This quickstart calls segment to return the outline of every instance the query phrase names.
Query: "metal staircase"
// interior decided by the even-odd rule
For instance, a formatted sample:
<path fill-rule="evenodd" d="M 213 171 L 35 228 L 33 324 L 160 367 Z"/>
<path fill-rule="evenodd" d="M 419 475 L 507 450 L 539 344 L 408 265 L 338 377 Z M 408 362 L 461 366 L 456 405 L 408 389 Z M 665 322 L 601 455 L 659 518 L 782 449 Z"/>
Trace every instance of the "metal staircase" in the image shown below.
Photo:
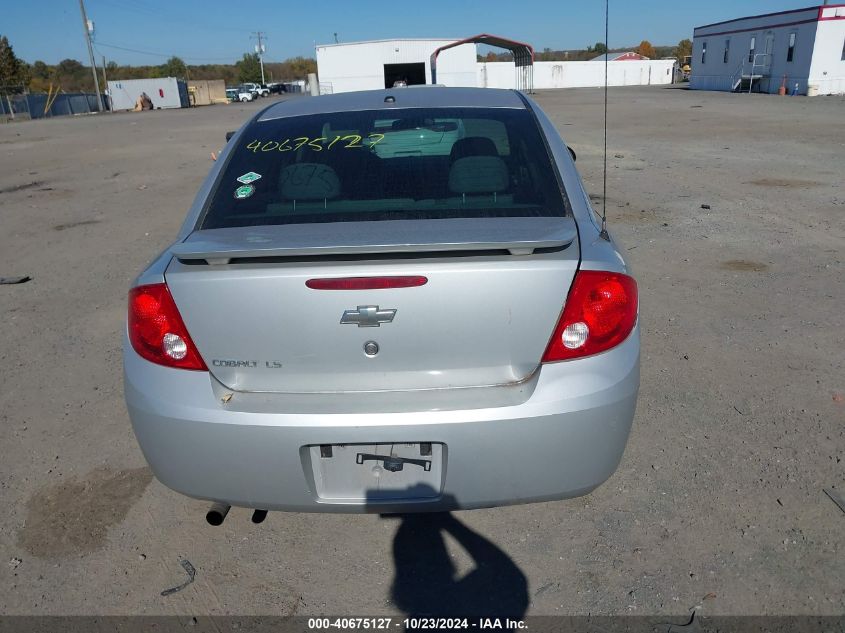
<path fill-rule="evenodd" d="M 768 53 L 754 54 L 753 61 L 749 63 L 746 59 L 742 61 L 734 72 L 731 77 L 731 92 L 746 92 L 751 93 L 756 84 L 760 91 L 760 85 L 763 80 L 768 80 L 771 75 L 771 67 L 772 55 Z"/>

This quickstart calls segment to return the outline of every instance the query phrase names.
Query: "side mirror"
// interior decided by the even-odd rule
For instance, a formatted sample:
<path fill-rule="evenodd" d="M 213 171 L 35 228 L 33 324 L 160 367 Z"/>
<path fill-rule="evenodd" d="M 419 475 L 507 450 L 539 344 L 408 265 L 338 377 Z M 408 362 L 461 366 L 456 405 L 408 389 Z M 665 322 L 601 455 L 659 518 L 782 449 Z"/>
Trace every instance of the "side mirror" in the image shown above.
<path fill-rule="evenodd" d="M 236 134 L 236 131 L 230 131 L 226 133 L 225 137 L 227 142 Z"/>
<path fill-rule="evenodd" d="M 577 156 L 575 152 L 571 147 L 567 146 L 567 148 L 572 158 L 573 162 L 577 160 Z M 227 139 L 228 141 L 228 136 Z"/>

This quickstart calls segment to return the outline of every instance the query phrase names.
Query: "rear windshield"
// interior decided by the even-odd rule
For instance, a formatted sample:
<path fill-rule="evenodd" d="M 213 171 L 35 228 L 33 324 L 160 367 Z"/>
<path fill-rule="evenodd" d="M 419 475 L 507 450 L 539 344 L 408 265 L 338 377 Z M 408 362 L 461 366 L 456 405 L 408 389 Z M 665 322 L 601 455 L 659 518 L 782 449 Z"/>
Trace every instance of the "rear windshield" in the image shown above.
<path fill-rule="evenodd" d="M 533 117 L 526 110 L 466 108 L 460 109 L 404 109 L 346 112 L 286 118 L 253 123 L 240 138 L 212 196 L 200 228 L 207 229 L 259 225 L 414 219 L 563 216 L 565 205 L 549 157 Z"/>

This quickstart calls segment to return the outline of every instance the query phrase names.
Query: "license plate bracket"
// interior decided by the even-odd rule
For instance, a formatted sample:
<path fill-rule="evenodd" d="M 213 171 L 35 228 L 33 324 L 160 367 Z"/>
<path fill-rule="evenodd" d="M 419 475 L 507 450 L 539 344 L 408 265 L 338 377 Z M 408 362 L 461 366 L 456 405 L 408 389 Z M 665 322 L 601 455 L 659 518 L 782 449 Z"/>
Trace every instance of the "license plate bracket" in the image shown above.
<path fill-rule="evenodd" d="M 385 469 L 391 472 L 398 472 L 403 470 L 405 464 L 410 464 L 421 467 L 428 473 L 431 469 L 431 460 L 427 460 L 394 456 L 386 456 L 367 453 L 357 453 L 356 458 L 356 464 L 362 465 L 367 461 L 380 461 Z"/>
<path fill-rule="evenodd" d="M 318 497 L 325 500 L 344 502 L 366 502 L 370 501 L 431 499 L 439 496 L 442 489 L 445 457 L 445 445 L 431 442 L 408 443 L 340 444 L 305 446 L 306 474 L 310 474 Z"/>

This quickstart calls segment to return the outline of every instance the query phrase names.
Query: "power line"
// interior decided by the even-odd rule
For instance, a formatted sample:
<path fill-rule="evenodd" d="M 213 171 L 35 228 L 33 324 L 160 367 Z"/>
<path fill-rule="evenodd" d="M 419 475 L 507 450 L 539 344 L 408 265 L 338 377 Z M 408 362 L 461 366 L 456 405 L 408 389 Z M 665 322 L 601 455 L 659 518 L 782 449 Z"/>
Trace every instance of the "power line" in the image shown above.
<path fill-rule="evenodd" d="M 177 56 L 172 53 L 164 53 L 135 49 L 106 43 L 97 41 L 97 45 L 108 48 L 152 56 L 167 58 Z M 234 64 L 232 57 L 221 57 L 217 58 L 213 57 L 194 57 L 178 56 L 184 60 L 189 60 L 197 62 L 210 61 L 227 61 Z"/>

